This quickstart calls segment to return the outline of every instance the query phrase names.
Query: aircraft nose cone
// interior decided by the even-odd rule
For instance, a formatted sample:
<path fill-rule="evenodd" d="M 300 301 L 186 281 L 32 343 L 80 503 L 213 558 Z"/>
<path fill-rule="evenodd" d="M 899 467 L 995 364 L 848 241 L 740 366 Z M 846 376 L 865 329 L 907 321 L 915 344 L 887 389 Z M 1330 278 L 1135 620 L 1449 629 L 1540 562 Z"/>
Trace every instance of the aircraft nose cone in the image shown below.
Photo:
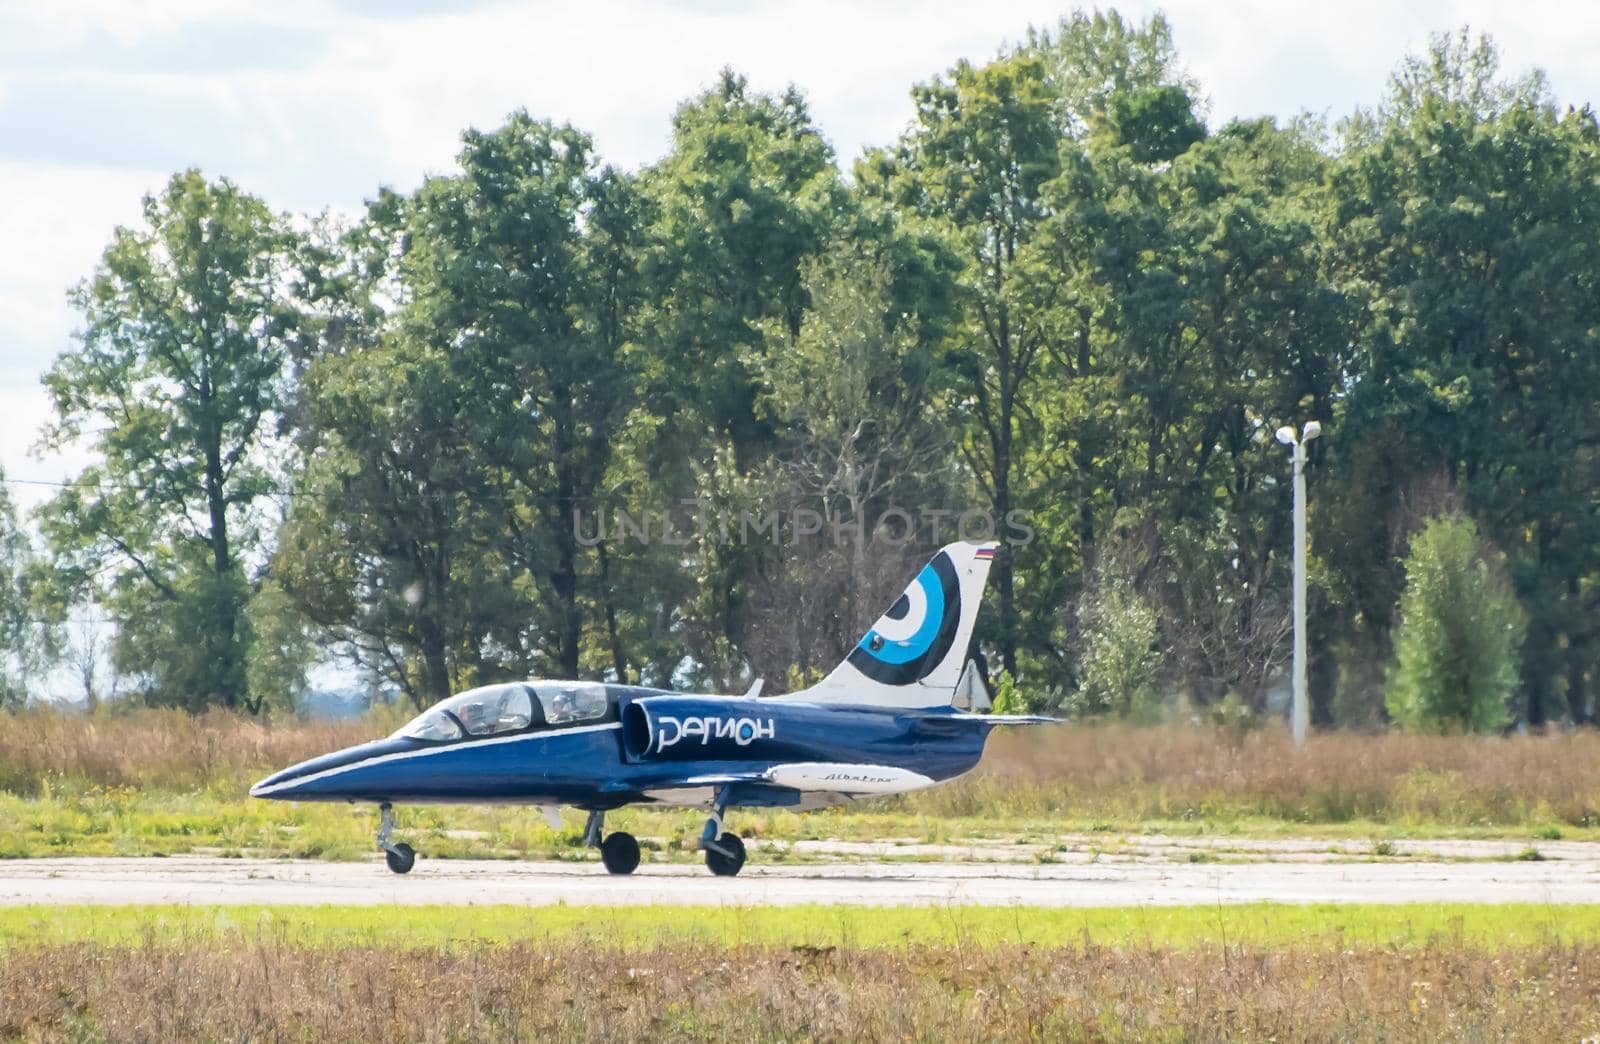
<path fill-rule="evenodd" d="M 271 793 L 273 789 L 301 774 L 301 765 L 297 765 L 272 774 L 255 783 L 250 789 L 249 794 L 253 797 L 261 797 L 276 796 Z"/>
<path fill-rule="evenodd" d="M 295 780 L 307 777 L 319 771 L 310 767 L 319 759 L 312 759 L 279 771 L 264 778 L 251 787 L 249 793 L 251 797 L 280 799 L 292 797 L 293 784 Z"/>
<path fill-rule="evenodd" d="M 302 762 L 268 776 L 252 786 L 249 792 L 251 797 L 282 800 L 290 800 L 311 796 L 324 789 L 319 783 L 325 784 L 339 774 L 339 770 L 353 767 L 380 756 L 413 750 L 422 745 L 418 741 L 402 738 L 389 738 L 351 747 Z"/>

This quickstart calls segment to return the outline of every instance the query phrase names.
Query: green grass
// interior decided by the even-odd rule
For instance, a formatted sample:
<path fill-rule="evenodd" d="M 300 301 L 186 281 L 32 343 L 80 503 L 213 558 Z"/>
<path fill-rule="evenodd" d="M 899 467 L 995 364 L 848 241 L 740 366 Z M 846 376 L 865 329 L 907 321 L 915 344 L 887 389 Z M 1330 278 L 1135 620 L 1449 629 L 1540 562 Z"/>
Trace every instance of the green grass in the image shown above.
<path fill-rule="evenodd" d="M 1322 905 L 1249 904 L 1194 907 L 1126 908 L 786 906 L 543 906 L 0 906 L 0 946 L 21 947 L 81 942 L 120 946 L 178 942 L 263 940 L 296 946 L 381 945 L 416 947 L 475 941 L 492 943 L 586 941 L 605 946 L 646 946 L 687 941 L 735 945 L 882 947 L 962 945 L 1068 947 L 1132 945 L 1176 949 L 1219 946 L 1396 947 L 1446 945 L 1460 950 L 1600 943 L 1600 905 L 1470 904 Z"/>
<path fill-rule="evenodd" d="M 217 788 L 183 792 L 145 792 L 132 787 L 90 787 L 25 796 L 0 791 L 0 858 L 175 855 L 192 853 L 347 860 L 367 858 L 374 852 L 375 810 L 366 805 L 270 802 L 241 797 Z M 1048 845 L 1067 834 L 1162 835 L 1178 837 L 1305 838 L 1372 841 L 1379 855 L 1386 840 L 1465 839 L 1542 839 L 1548 834 L 1531 825 L 1458 825 L 1417 820 L 1310 823 L 1258 817 L 1105 820 L 1091 816 L 927 814 L 894 802 L 877 802 L 805 815 L 769 810 L 739 811 L 730 826 L 745 837 L 788 842 L 825 839 L 943 844 L 976 840 L 1029 841 Z M 540 812 L 512 806 L 450 806 L 399 808 L 400 836 L 432 858 L 580 858 L 581 813 L 566 812 L 562 831 L 551 831 Z M 703 812 L 636 808 L 613 814 L 607 824 L 655 841 L 654 859 L 691 858 L 676 842 L 699 833 Z M 1563 840 L 1600 841 L 1600 827 L 1568 827 Z M 804 862 L 805 854 L 789 852 L 787 859 Z"/>
<path fill-rule="evenodd" d="M 1519 846 L 1554 841 L 1600 841 L 1600 730 L 1517 737 L 1437 736 L 1322 732 L 1298 749 L 1279 726 L 1249 731 L 1172 724 L 1148 728 L 1084 724 L 998 734 L 978 769 L 962 779 L 899 798 L 876 799 L 805 817 L 774 810 L 739 810 L 732 827 L 746 837 L 783 842 L 826 839 L 934 844 L 1029 841 L 1049 849 L 1066 835 L 1105 834 L 1107 849 L 1130 836 L 1354 840 L 1383 858 L 1383 844 L 1406 840 L 1515 839 Z M 375 815 L 371 807 L 278 803 L 247 798 L 249 784 L 277 768 L 384 733 L 398 723 L 398 712 L 346 723 L 263 721 L 217 711 L 198 716 L 146 707 L 88 716 L 38 710 L 0 715 L 0 856 L 216 854 L 348 860 L 371 855 Z M 582 858 L 576 843 L 582 817 L 571 813 L 557 832 L 529 808 L 400 808 L 401 836 L 431 858 Z M 696 813 L 640 808 L 614 816 L 610 824 L 653 842 L 655 859 L 686 859 L 677 842 L 699 831 Z M 781 849 L 770 856 L 803 861 L 817 857 Z"/>

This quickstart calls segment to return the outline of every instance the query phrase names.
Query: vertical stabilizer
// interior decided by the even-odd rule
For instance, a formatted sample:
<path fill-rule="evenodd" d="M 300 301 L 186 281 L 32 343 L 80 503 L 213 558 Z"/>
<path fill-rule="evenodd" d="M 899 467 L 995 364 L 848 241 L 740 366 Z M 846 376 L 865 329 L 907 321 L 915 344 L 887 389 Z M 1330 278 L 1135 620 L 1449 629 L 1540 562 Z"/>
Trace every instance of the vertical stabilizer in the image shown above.
<path fill-rule="evenodd" d="M 966 662 L 977 614 L 997 544 L 953 543 L 942 548 L 852 649 L 846 659 L 816 686 L 778 698 L 816 702 L 919 708 L 950 706 Z"/>

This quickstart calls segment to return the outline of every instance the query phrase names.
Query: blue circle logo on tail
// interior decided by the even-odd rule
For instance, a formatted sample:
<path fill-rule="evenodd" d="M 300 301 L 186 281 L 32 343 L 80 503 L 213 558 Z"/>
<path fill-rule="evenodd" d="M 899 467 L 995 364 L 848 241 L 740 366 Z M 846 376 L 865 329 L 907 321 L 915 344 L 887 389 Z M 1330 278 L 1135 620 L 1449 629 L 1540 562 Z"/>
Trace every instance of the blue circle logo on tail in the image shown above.
<path fill-rule="evenodd" d="M 961 614 L 959 581 L 948 555 L 941 553 L 925 566 L 905 592 L 850 653 L 846 660 L 865 676 L 882 684 L 897 686 L 911 684 L 929 675 L 948 653 L 959 625 Z"/>

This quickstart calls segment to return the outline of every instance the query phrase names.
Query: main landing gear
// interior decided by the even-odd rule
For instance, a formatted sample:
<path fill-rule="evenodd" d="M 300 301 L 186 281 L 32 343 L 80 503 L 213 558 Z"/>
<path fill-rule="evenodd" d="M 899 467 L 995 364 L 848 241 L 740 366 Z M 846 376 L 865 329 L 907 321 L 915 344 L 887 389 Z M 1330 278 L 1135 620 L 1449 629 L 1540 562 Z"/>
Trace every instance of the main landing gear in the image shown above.
<path fill-rule="evenodd" d="M 584 838 L 586 846 L 599 848 L 603 865 L 609 873 L 616 875 L 630 875 L 640 865 L 641 853 L 639 843 L 633 835 L 625 832 L 614 832 L 602 839 L 605 814 L 603 810 L 590 811 L 586 824 Z"/>
<path fill-rule="evenodd" d="M 380 825 L 376 840 L 378 845 L 384 852 L 388 869 L 397 874 L 406 874 L 413 868 L 416 856 L 414 851 L 407 843 L 391 843 L 391 836 L 395 823 L 391 803 L 385 802 L 380 805 Z"/>
<path fill-rule="evenodd" d="M 745 847 L 739 835 L 722 830 L 723 818 L 728 798 L 728 788 L 724 787 L 713 802 L 710 814 L 700 840 L 700 846 L 705 852 L 706 865 L 713 874 L 719 876 L 736 876 L 746 861 Z"/>

